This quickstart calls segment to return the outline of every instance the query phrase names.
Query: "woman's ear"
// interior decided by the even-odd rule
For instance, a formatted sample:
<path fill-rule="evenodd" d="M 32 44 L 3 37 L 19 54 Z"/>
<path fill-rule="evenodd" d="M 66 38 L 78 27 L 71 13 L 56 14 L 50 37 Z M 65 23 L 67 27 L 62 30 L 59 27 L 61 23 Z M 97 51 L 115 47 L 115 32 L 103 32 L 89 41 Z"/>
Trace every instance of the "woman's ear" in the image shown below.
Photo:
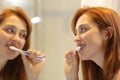
<path fill-rule="evenodd" d="M 111 39 L 113 35 L 113 28 L 111 26 L 107 28 L 109 37 L 109 39 Z"/>
<path fill-rule="evenodd" d="M 113 35 L 113 28 L 111 27 L 109 27 L 104 30 L 103 31 L 104 36 L 103 34 L 104 37 L 104 40 L 109 39 L 111 39 Z"/>

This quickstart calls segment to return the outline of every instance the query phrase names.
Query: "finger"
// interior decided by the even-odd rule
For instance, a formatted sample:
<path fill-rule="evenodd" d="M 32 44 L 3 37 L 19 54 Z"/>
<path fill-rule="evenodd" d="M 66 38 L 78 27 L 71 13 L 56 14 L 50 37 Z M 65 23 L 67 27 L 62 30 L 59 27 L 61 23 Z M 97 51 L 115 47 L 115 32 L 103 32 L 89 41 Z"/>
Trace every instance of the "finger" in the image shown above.
<path fill-rule="evenodd" d="M 28 51 L 29 52 L 29 55 L 26 56 L 24 53 L 21 53 L 22 58 L 25 65 L 28 64 L 29 65 L 29 63 L 32 63 L 33 64 L 35 61 L 34 59 L 35 59 L 35 56 L 34 53 L 36 53 L 36 50 L 33 51 L 29 49 Z M 34 61 L 34 62 L 33 62 Z"/>
<path fill-rule="evenodd" d="M 73 50 L 69 50 L 65 53 L 65 57 L 67 60 L 71 59 L 71 55 L 73 52 Z"/>
<path fill-rule="evenodd" d="M 30 57 L 29 55 L 28 57 L 32 64 L 36 64 L 42 61 L 38 59 L 38 56 L 42 56 L 40 57 L 45 58 L 45 54 L 44 54 L 37 50 L 32 50 L 34 51 L 30 50 L 29 49 L 30 53 Z"/>
<path fill-rule="evenodd" d="M 22 53 L 21 52 L 21 57 L 23 61 L 24 65 L 29 66 L 29 63 L 32 63 L 28 60 L 27 56 Z"/>
<path fill-rule="evenodd" d="M 69 65 L 73 63 L 76 64 L 80 63 L 79 62 L 79 56 L 77 51 L 69 50 L 68 50 L 65 55 L 65 60 Z M 75 54 L 73 55 L 70 54 L 72 53 L 75 52 Z"/>

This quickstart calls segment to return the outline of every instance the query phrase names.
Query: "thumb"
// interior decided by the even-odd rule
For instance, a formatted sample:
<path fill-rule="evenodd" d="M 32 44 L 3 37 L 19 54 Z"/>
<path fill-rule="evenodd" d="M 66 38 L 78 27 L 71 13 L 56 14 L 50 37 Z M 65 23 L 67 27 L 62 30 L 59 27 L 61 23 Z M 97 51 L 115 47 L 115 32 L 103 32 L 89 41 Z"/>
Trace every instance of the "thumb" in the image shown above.
<path fill-rule="evenodd" d="M 21 57 L 23 61 L 23 63 L 25 66 L 29 66 L 30 61 L 28 60 L 27 56 L 22 53 L 21 52 Z"/>

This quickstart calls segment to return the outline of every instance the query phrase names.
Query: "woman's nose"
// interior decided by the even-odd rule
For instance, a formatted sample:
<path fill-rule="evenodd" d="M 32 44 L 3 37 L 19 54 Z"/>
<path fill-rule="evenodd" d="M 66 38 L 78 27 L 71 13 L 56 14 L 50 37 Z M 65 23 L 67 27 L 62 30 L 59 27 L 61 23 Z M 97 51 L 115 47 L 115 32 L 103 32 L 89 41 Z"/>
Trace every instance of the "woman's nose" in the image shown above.
<path fill-rule="evenodd" d="M 19 34 L 14 34 L 13 37 L 14 42 L 15 41 L 19 41 L 20 39 Z"/>
<path fill-rule="evenodd" d="M 74 42 L 80 41 L 80 35 L 77 34 L 74 38 Z"/>

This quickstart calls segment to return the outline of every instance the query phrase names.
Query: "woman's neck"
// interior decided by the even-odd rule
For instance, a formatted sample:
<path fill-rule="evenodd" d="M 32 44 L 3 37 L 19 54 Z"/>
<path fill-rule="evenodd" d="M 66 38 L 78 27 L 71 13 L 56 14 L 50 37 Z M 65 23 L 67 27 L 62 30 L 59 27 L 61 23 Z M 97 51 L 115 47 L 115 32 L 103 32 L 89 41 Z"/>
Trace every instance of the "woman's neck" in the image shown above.
<path fill-rule="evenodd" d="M 0 72 L 6 64 L 7 62 L 7 60 L 3 58 L 0 58 Z"/>
<path fill-rule="evenodd" d="M 97 65 L 103 69 L 104 57 L 104 56 L 103 52 L 99 52 L 98 54 L 97 52 L 95 56 L 94 54 L 94 58 L 93 56 L 91 60 L 95 62 Z"/>

